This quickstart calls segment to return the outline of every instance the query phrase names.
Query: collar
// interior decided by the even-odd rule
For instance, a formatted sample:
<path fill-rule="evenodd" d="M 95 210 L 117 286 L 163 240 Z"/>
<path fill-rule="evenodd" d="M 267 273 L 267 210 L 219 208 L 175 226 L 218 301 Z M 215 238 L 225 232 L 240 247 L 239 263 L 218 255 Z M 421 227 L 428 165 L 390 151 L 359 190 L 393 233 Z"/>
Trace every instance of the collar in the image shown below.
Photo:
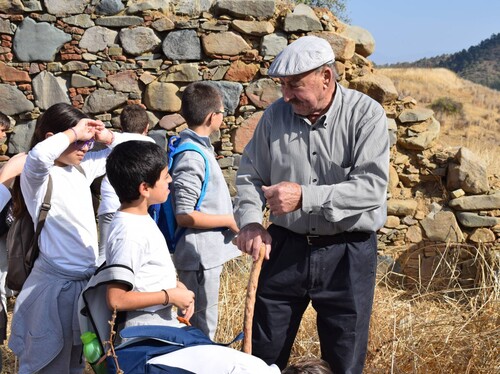
<path fill-rule="evenodd" d="M 209 137 L 205 136 L 201 136 L 192 130 L 188 128 L 180 132 L 179 136 L 180 136 L 182 140 L 189 139 L 195 142 L 200 144 L 205 147 L 212 149 L 213 148 Z"/>

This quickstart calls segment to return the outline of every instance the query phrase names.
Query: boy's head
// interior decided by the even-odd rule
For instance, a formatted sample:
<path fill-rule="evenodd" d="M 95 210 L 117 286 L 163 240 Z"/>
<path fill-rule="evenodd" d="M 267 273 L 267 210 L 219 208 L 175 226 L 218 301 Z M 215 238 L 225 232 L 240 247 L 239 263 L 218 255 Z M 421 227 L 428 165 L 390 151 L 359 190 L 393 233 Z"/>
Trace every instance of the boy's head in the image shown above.
<path fill-rule="evenodd" d="M 158 188 L 161 196 L 153 196 L 154 199 L 163 201 L 154 201 L 151 203 L 160 203 L 166 200 L 168 193 L 168 183 L 171 181 L 167 171 L 168 161 L 167 153 L 160 147 L 154 143 L 143 141 L 127 141 L 116 146 L 107 158 L 106 167 L 106 172 L 110 182 L 117 194 L 121 203 L 125 202 L 130 203 L 140 198 L 141 192 L 145 189 L 153 189 Z"/>
<path fill-rule="evenodd" d="M 328 363 L 322 359 L 316 358 L 305 358 L 297 362 L 286 367 L 282 372 L 282 374 L 331 374 L 333 373 Z"/>
<path fill-rule="evenodd" d="M 0 112 L 0 140 L 1 140 L 6 137 L 6 132 L 9 131 L 10 127 L 10 120 L 8 116 Z"/>
<path fill-rule="evenodd" d="M 135 133 L 140 134 L 147 132 L 148 124 L 148 118 L 146 110 L 140 105 L 136 104 L 132 104 L 125 107 L 122 111 L 120 115 L 120 124 L 122 128 L 123 132 Z"/>
<path fill-rule="evenodd" d="M 188 85 L 183 92 L 182 97 L 181 113 L 190 128 L 197 127 L 202 125 L 207 122 L 209 116 L 215 115 L 220 116 L 220 122 L 222 122 L 223 116 L 223 99 L 222 94 L 216 86 L 210 83 L 204 82 L 196 82 Z"/>

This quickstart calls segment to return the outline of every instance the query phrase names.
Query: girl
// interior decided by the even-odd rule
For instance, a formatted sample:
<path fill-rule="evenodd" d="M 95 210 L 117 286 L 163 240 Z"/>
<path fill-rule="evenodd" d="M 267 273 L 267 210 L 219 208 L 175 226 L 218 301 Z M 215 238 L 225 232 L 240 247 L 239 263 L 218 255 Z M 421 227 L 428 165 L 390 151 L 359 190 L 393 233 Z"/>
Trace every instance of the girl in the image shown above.
<path fill-rule="evenodd" d="M 77 298 L 96 268 L 97 254 L 97 233 L 89 186 L 95 178 L 104 175 L 106 158 L 111 149 L 88 153 L 96 140 L 111 147 L 118 143 L 121 134 L 115 134 L 105 128 L 102 122 L 87 118 L 82 112 L 68 104 L 60 103 L 52 106 L 38 119 L 25 166 L 20 178 L 20 185 L 25 206 L 17 204 L 17 211 L 27 208 L 35 224 L 50 178 L 53 185 L 49 212 L 39 238 L 40 254 L 16 301 L 12 323 L 9 346 L 20 359 L 19 373 L 82 373 L 84 367 L 81 358 L 82 351 L 77 316 Z"/>

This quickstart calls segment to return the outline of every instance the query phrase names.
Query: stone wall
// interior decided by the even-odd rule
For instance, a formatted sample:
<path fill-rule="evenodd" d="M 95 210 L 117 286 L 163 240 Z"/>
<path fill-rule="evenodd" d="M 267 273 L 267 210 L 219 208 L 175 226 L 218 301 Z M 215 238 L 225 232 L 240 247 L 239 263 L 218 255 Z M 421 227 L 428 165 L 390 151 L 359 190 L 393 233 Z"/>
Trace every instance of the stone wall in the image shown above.
<path fill-rule="evenodd" d="M 314 9 L 302 4 L 294 7 L 286 2 L 271 0 L 26 0 L 0 1 L 0 110 L 13 118 L 12 132 L 0 151 L 4 161 L 13 154 L 26 150 L 37 118 L 45 109 L 57 102 L 70 103 L 119 130 L 118 115 L 127 103 L 143 103 L 149 111 L 151 135 L 160 141 L 186 127 L 179 113 L 181 92 L 192 81 L 210 80 L 224 91 L 224 105 L 229 114 L 220 131 L 212 139 L 231 192 L 235 192 L 234 179 L 241 154 L 265 108 L 281 95 L 278 82 L 267 77 L 268 64 L 286 45 L 302 35 L 311 34 L 325 38 L 335 51 L 339 83 L 366 93 L 382 104 L 387 112 L 391 142 L 391 177 L 388 198 L 388 221 L 378 234 L 380 251 L 390 254 L 401 248 L 416 252 L 432 243 L 468 241 L 498 247 L 499 239 L 500 194 L 490 187 L 484 165 L 468 149 L 447 149 L 438 146 L 440 126 L 430 109 L 422 108 L 410 97 L 400 98 L 391 80 L 376 72 L 367 57 L 374 51 L 375 43 L 370 33 L 362 28 L 343 24 L 326 9 Z"/>

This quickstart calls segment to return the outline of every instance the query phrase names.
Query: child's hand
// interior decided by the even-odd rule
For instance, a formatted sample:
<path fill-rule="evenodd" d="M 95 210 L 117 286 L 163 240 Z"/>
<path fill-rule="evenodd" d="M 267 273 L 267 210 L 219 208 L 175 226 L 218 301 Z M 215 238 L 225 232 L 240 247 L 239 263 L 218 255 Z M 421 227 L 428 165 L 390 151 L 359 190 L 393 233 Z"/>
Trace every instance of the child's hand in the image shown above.
<path fill-rule="evenodd" d="M 188 311 L 191 311 L 191 316 L 194 309 L 194 299 L 195 297 L 193 292 L 185 288 L 178 287 L 173 289 L 169 289 L 168 292 L 170 299 L 170 303 L 174 304 L 181 312 L 187 319 L 186 315 Z"/>
<path fill-rule="evenodd" d="M 108 144 L 108 145 L 112 143 L 114 139 L 114 134 L 111 130 L 103 128 L 96 131 L 95 135 L 96 141 L 103 143 Z"/>
<path fill-rule="evenodd" d="M 100 121 L 94 120 L 88 118 L 84 118 L 79 121 L 72 129 L 76 135 L 76 140 L 88 140 L 94 137 L 97 131 L 101 131 L 102 128 L 104 128 L 104 124 Z"/>
<path fill-rule="evenodd" d="M 231 215 L 230 218 L 230 223 L 227 227 L 234 233 L 237 234 L 239 231 L 239 229 L 237 225 L 235 219 L 234 221 L 234 216 Z"/>

